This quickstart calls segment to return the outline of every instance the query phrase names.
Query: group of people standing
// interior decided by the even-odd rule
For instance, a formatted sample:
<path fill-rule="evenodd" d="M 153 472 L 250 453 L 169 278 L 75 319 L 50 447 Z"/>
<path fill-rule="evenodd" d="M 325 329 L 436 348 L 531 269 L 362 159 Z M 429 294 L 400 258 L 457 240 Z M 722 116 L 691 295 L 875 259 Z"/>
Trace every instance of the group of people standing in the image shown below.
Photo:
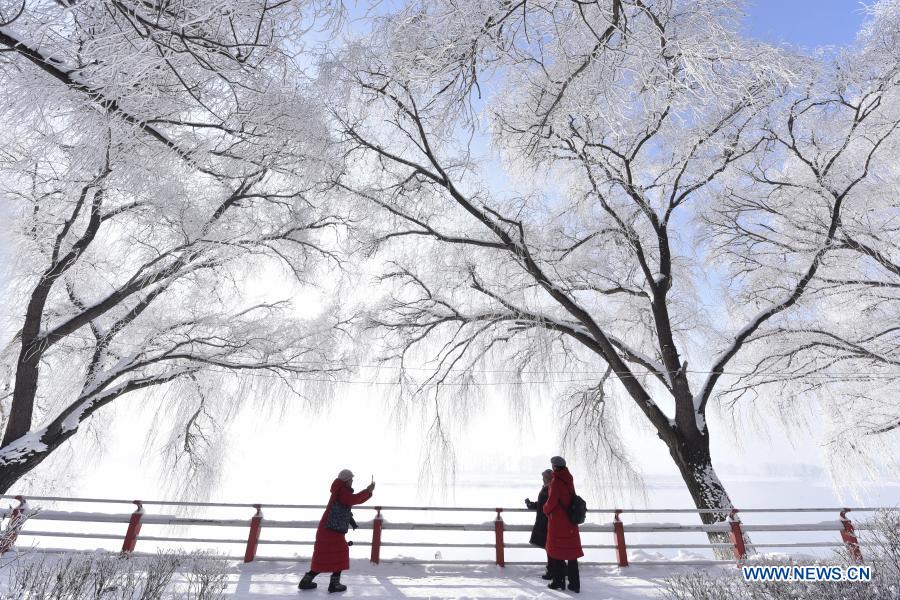
<path fill-rule="evenodd" d="M 565 589 L 567 579 L 569 591 L 580 593 L 580 583 L 578 558 L 584 556 L 577 524 L 573 523 L 569 516 L 568 509 L 571 505 L 575 493 L 573 477 L 568 469 L 564 458 L 556 456 L 551 458 L 551 468 L 542 472 L 543 486 L 535 503 L 526 497 L 526 507 L 537 512 L 530 540 L 531 544 L 545 549 L 547 556 L 546 571 L 542 578 L 550 581 L 548 588 L 559 590 Z"/>
<path fill-rule="evenodd" d="M 578 593 L 580 589 L 578 559 L 584 555 L 577 524 L 572 522 L 568 510 L 575 496 L 574 482 L 563 458 L 555 455 L 550 462 L 552 468 L 543 472 L 543 485 L 536 502 L 526 499 L 526 507 L 537 512 L 530 540 L 530 544 L 545 548 L 547 555 L 547 568 L 543 578 L 549 580 L 548 588 L 559 590 L 566 589 L 566 579 L 570 591 Z M 342 571 L 349 569 L 349 545 L 345 536 L 350 528 L 356 529 L 357 525 L 352 515 L 351 507 L 365 502 L 371 498 L 375 487 L 374 479 L 362 492 L 354 493 L 353 486 L 354 473 L 344 468 L 331 484 L 329 501 L 318 525 L 310 569 L 297 585 L 300 590 L 311 590 L 317 588 L 315 577 L 324 572 L 331 572 L 328 592 L 344 592 L 347 588 L 340 580 Z"/>

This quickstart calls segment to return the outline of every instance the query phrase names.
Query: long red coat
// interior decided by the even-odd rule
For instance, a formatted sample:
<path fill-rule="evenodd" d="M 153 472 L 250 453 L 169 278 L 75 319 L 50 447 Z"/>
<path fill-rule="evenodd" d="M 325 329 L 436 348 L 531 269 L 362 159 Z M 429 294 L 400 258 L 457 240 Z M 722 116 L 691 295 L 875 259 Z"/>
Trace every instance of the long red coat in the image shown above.
<path fill-rule="evenodd" d="M 311 566 L 311 570 L 317 572 L 332 572 L 345 570 L 349 569 L 349 548 L 344 533 L 340 533 L 326 527 L 331 507 L 331 501 L 320 520 L 317 530 Z M 366 490 L 354 494 L 347 483 L 336 478 L 331 486 L 331 493 L 335 499 L 346 506 L 351 506 L 363 503 L 372 497 L 372 493 Z"/>
<path fill-rule="evenodd" d="M 545 549 L 550 558 L 562 560 L 572 560 L 584 556 L 578 528 L 568 517 L 566 510 L 571 504 L 574 488 L 573 478 L 568 469 L 564 468 L 559 470 L 554 470 L 547 501 L 544 505 L 543 511 L 548 517 L 547 539 Z"/>

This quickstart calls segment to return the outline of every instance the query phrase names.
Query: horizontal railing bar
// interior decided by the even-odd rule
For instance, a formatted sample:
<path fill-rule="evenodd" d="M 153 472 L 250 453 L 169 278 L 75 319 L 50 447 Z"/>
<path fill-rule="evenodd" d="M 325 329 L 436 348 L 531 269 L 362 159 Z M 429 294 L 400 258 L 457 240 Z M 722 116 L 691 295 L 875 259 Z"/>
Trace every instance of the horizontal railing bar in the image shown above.
<path fill-rule="evenodd" d="M 246 544 L 247 539 L 229 539 L 207 538 L 185 538 L 161 536 L 141 535 L 139 539 L 143 541 L 186 542 L 187 543 L 214 543 L 237 544 Z"/>
<path fill-rule="evenodd" d="M 381 541 L 381 547 L 411 547 L 434 548 L 495 548 L 494 544 L 472 543 L 443 543 L 439 544 L 423 542 L 393 542 Z M 504 548 L 531 547 L 526 544 L 519 545 L 515 544 L 505 544 Z"/>
<path fill-rule="evenodd" d="M 280 508 L 291 509 L 324 509 L 325 505 L 261 503 L 191 502 L 187 501 L 142 500 L 142 505 L 210 507 L 236 507 L 253 508 L 257 503 L 265 508 L 276 509 Z M 589 509 L 588 513 L 603 513 L 614 514 L 617 510 L 624 514 L 661 514 L 665 513 L 702 514 L 729 513 L 732 509 L 728 508 L 716 509 L 630 509 L 602 508 L 600 509 Z M 846 510 L 853 512 L 871 512 L 890 509 L 886 507 L 828 507 L 826 508 L 753 508 L 739 509 L 739 513 L 763 512 L 770 513 L 805 512 L 838 512 Z M 380 506 L 381 510 L 461 512 L 470 511 L 485 512 L 495 512 L 498 507 L 447 507 L 425 506 Z M 111 503 L 133 504 L 133 500 L 101 498 L 86 498 L 46 496 L 26 496 L 27 500 L 62 502 Z M 526 508 L 506 508 L 500 507 L 502 512 L 515 513 L 535 512 Z M 361 505 L 354 508 L 362 510 L 375 510 L 375 505 L 365 506 Z M 15 499 L 15 495 L 0 495 L 0 499 Z"/>
<path fill-rule="evenodd" d="M 19 532 L 19 536 L 70 538 L 122 540 L 124 536 L 113 534 L 99 534 L 70 532 L 36 531 L 27 530 Z M 140 540 L 145 541 L 186 542 L 191 543 L 215 543 L 238 544 L 246 544 L 246 539 L 197 538 L 168 537 L 164 536 L 141 535 Z"/>
<path fill-rule="evenodd" d="M 172 525 L 195 526 L 234 527 L 246 527 L 250 519 L 213 519 L 185 517 L 177 517 L 173 515 L 162 515 L 144 514 L 141 519 L 142 525 Z"/>
<path fill-rule="evenodd" d="M 95 539 L 112 539 L 121 541 L 124 537 L 121 535 L 109 534 L 102 534 L 66 532 L 38 531 L 24 530 L 19 533 L 19 536 L 44 537 L 76 538 Z"/>
<path fill-rule="evenodd" d="M 726 548 L 730 549 L 734 547 L 732 543 L 708 543 L 704 544 L 628 544 L 627 549 L 648 549 L 657 548 L 661 549 L 670 548 L 690 548 L 705 549 Z M 610 546 L 614 548 L 616 546 Z"/>
<path fill-rule="evenodd" d="M 679 560 L 657 561 L 635 561 L 629 559 L 629 566 L 670 566 L 668 567 L 684 565 L 714 565 L 718 564 L 725 565 L 733 565 L 735 564 L 734 560 L 699 559 L 693 560 Z"/>
<path fill-rule="evenodd" d="M 260 544 L 277 545 L 302 545 L 311 546 L 315 544 L 314 540 L 269 540 L 261 539 L 257 542 Z M 352 541 L 350 545 L 357 546 L 371 546 L 371 542 L 365 541 Z"/>
<path fill-rule="evenodd" d="M 430 560 L 401 558 L 387 559 L 381 558 L 380 563 L 406 564 L 413 565 L 423 564 L 432 565 L 489 565 L 493 566 L 497 563 L 493 560 L 448 559 L 436 560 Z M 505 565 L 546 565 L 546 561 L 540 562 L 534 562 L 530 561 L 518 562 L 505 561 Z M 590 564 L 579 561 L 579 565 Z"/>
<path fill-rule="evenodd" d="M 768 544 L 764 543 L 762 544 L 753 542 L 752 547 L 770 547 L 768 548 L 777 547 L 845 547 L 845 544 L 841 543 L 827 542 L 813 542 L 805 543 L 801 542 L 791 543 L 774 543 Z"/>
<path fill-rule="evenodd" d="M 299 528 L 297 529 L 310 528 L 315 529 L 318 527 L 319 521 L 295 521 L 285 520 L 263 519 L 263 527 L 270 528 Z M 359 530 L 364 530 L 371 529 L 371 522 L 359 522 Z M 246 526 L 246 521 L 244 523 Z"/>
<path fill-rule="evenodd" d="M 121 514 L 84 513 L 57 511 L 41 511 L 32 515 L 27 519 L 31 521 L 45 520 L 56 521 L 81 522 L 115 523 L 128 523 L 130 518 L 129 514 Z"/>
<path fill-rule="evenodd" d="M 839 531 L 844 529 L 840 521 L 811 524 L 754 524 L 742 523 L 742 530 L 749 532 L 756 531 L 760 532 L 769 531 Z"/>
<path fill-rule="evenodd" d="M 495 527 L 493 523 L 487 524 L 466 524 L 462 523 L 458 524 L 444 523 L 435 524 L 423 523 L 393 523 L 385 522 L 383 525 L 383 531 L 397 530 L 395 531 L 426 531 L 430 530 L 439 531 L 494 531 Z M 505 526 L 505 531 L 530 531 L 532 526 L 507 526 Z"/>
<path fill-rule="evenodd" d="M 685 525 L 673 524 L 643 525 L 639 523 L 631 524 L 624 524 L 624 532 L 648 533 L 689 532 L 714 532 L 718 533 L 731 531 L 730 526 L 726 521 L 721 523 L 706 525 Z M 611 531 L 612 527 L 604 528 L 595 531 Z M 591 531 L 594 529 L 585 529 Z"/>

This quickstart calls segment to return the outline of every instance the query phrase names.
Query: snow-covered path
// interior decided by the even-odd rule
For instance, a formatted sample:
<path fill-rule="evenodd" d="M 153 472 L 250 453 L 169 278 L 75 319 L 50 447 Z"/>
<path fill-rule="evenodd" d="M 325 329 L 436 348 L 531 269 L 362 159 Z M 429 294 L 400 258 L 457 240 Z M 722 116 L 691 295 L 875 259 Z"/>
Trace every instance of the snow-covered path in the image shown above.
<path fill-rule="evenodd" d="M 659 597 L 663 579 L 678 573 L 690 571 L 692 567 L 642 566 L 624 568 L 584 566 L 581 570 L 582 587 L 581 594 L 548 590 L 540 575 L 541 567 L 519 566 L 500 567 L 476 565 L 415 565 L 391 564 L 373 565 L 367 561 L 360 560 L 353 563 L 342 579 L 349 589 L 339 597 L 358 598 L 424 599 L 540 599 L 579 597 L 595 600 L 630 600 Z M 237 565 L 230 570 L 228 597 L 238 600 L 262 600 L 330 598 L 336 600 L 336 595 L 327 594 L 328 575 L 324 574 L 318 577 L 319 588 L 312 591 L 298 592 L 296 585 L 308 564 L 288 562 L 258 562 Z"/>

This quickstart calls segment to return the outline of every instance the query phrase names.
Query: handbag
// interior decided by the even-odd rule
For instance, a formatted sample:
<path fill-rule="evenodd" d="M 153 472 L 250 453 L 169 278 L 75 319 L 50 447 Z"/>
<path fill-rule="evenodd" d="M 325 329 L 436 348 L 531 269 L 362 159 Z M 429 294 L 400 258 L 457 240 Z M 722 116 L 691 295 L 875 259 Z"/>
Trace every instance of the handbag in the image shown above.
<path fill-rule="evenodd" d="M 340 533 L 347 533 L 352 519 L 352 515 L 351 508 L 338 501 L 333 493 L 329 505 L 329 512 L 325 527 Z"/>

